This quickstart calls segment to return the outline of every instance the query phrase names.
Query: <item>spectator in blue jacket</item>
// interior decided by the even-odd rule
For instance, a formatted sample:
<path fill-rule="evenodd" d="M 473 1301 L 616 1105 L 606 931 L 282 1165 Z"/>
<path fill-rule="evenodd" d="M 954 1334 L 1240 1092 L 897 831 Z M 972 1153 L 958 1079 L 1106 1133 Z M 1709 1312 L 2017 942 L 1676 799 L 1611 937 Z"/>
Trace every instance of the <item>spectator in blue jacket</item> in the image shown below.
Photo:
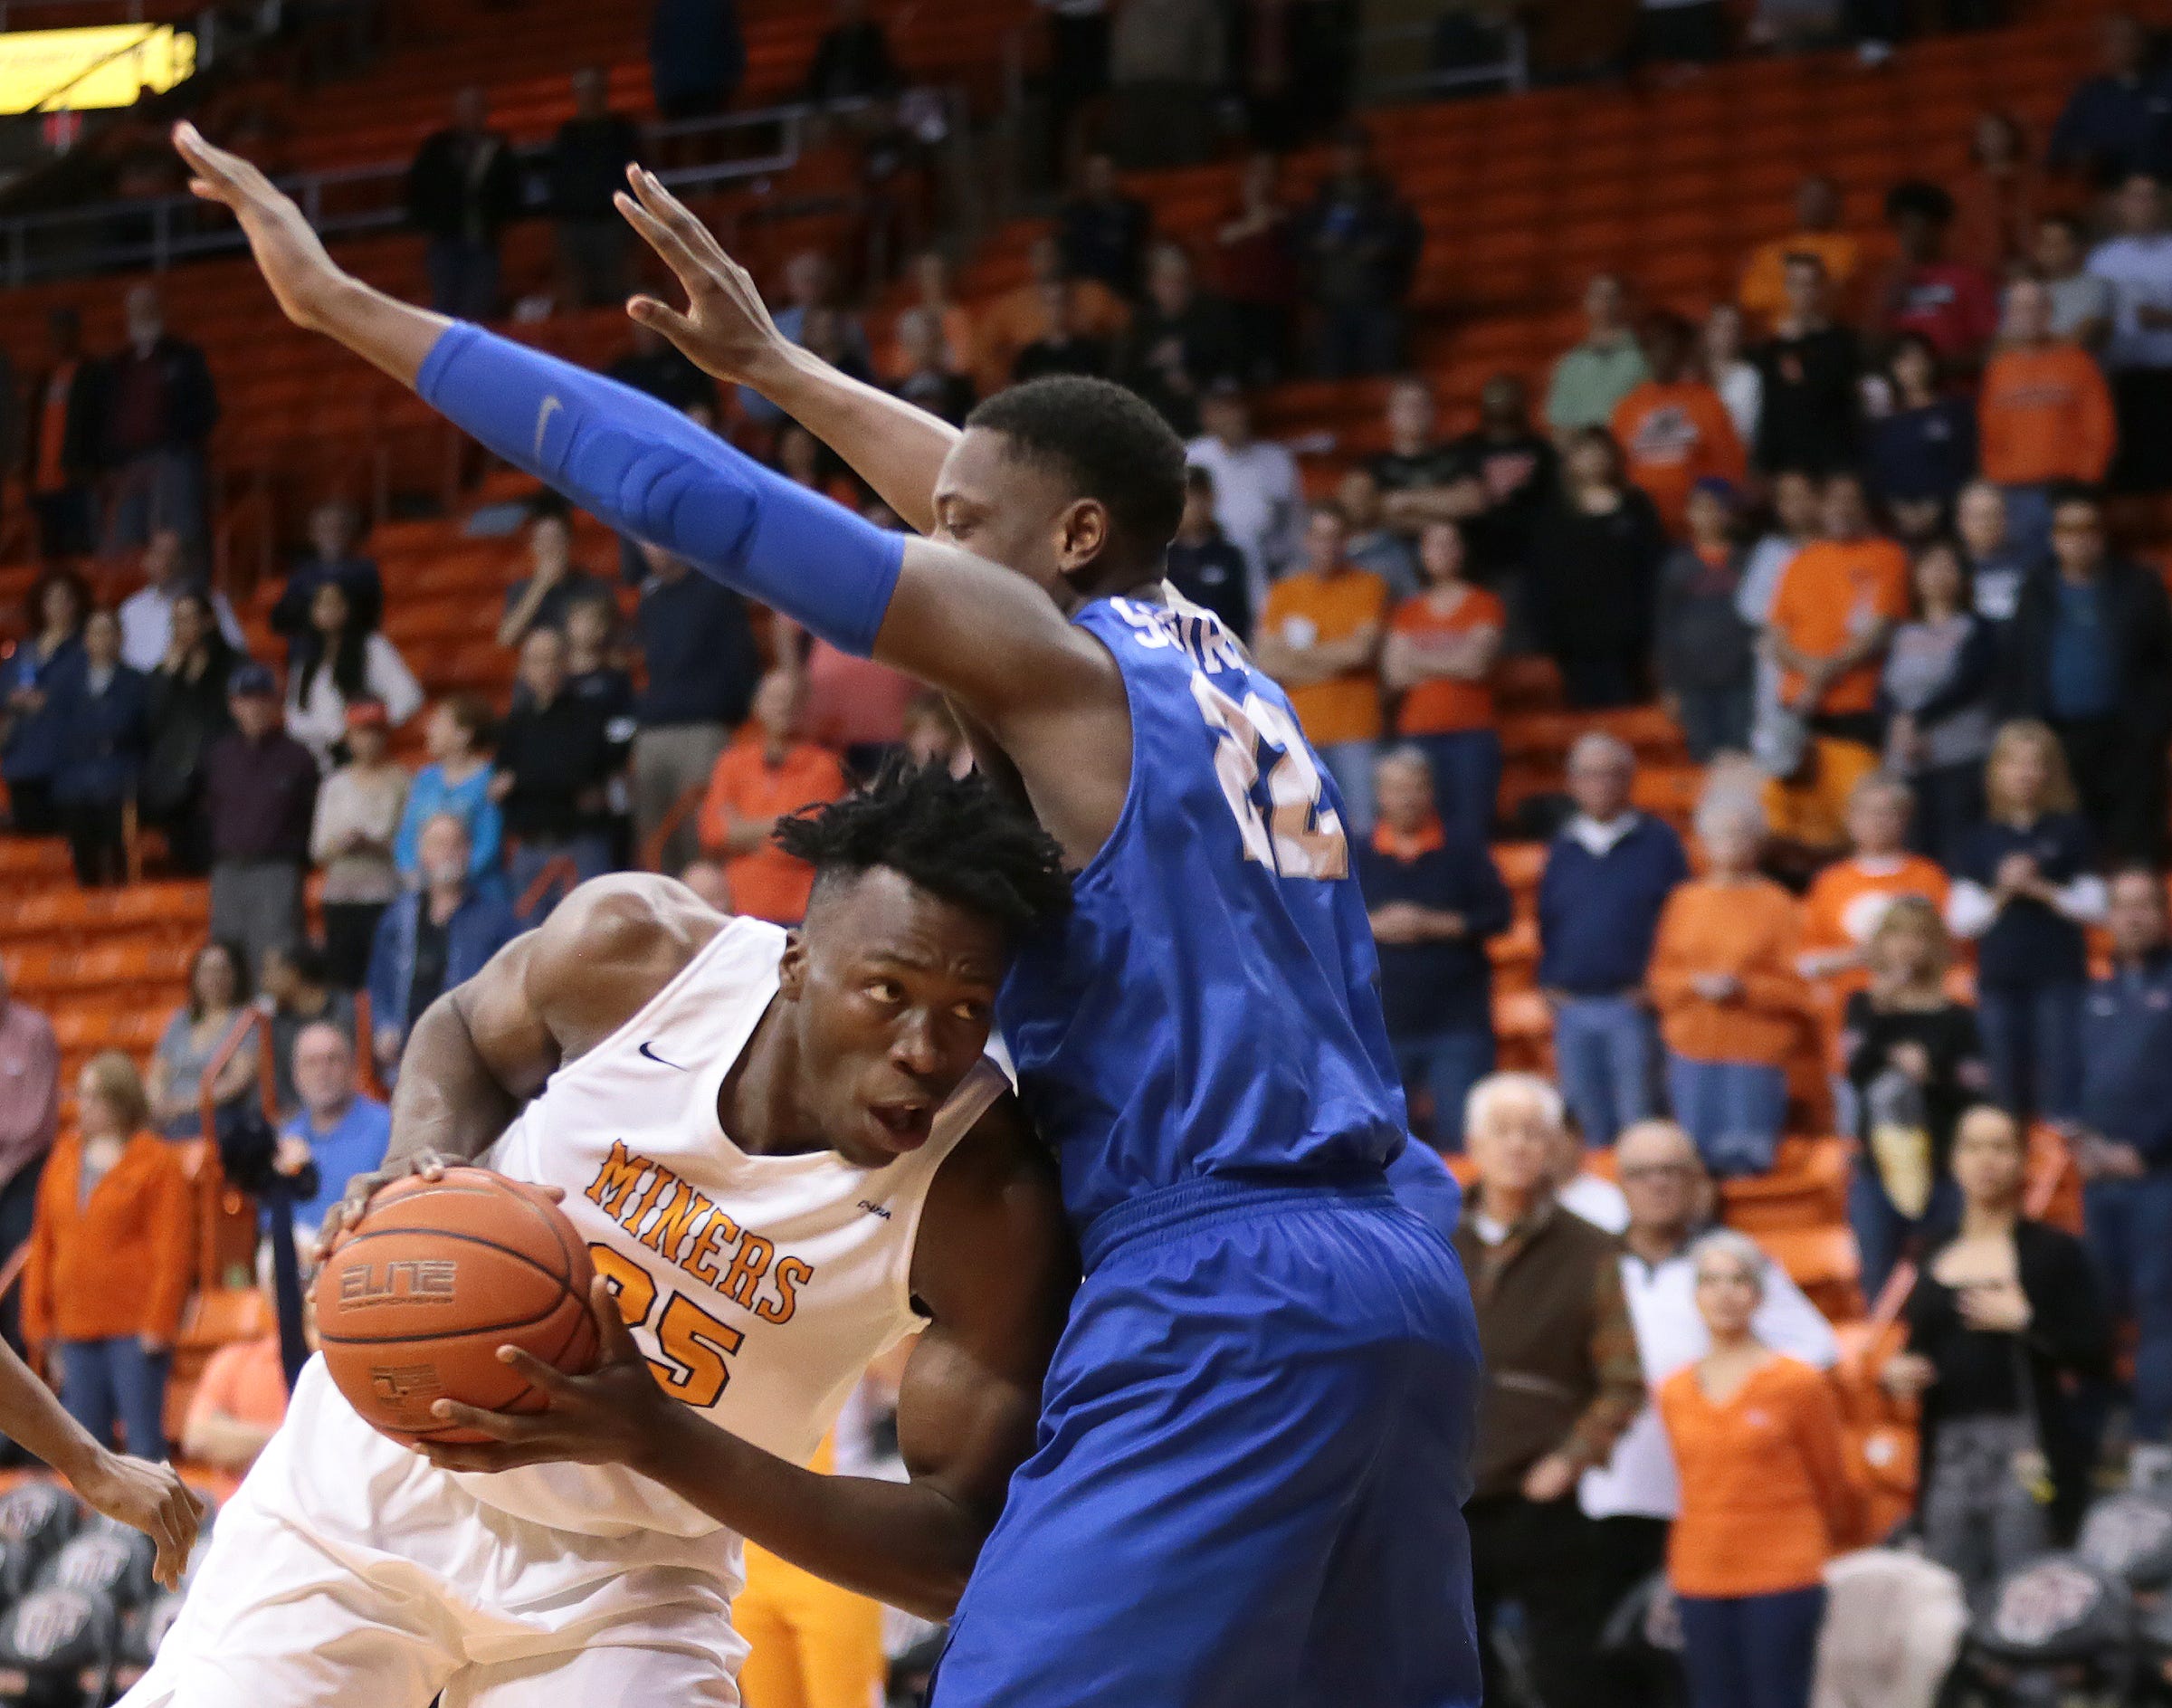
<path fill-rule="evenodd" d="M 2130 1464 L 2138 1487 L 2172 1474 L 2172 945 L 2168 945 L 2165 882 L 2150 868 L 2123 869 L 2111 880 L 2106 921 L 2113 944 L 2113 970 L 2091 987 L 2081 1018 L 2082 1083 L 2076 1157 L 2084 1178 L 2085 1237 L 2117 1314 L 2133 1316 L 2137 1328 Z"/>
<path fill-rule="evenodd" d="M 1557 1062 L 1562 1088 L 1588 1145 L 1610 1146 L 1620 1131 L 1653 1114 L 1657 1043 L 1645 985 L 1654 935 L 1668 894 L 1690 874 L 1681 840 L 1666 824 L 1630 808 L 1634 755 L 1619 739 L 1596 730 L 1581 737 L 1569 752 L 1567 790 L 1577 809 L 1552 843 L 1538 891 L 1539 984 L 1554 1012 Z"/>
<path fill-rule="evenodd" d="M 496 722 L 489 703 L 478 695 L 457 693 L 434 708 L 425 727 L 425 740 L 432 762 L 418 773 L 409 787 L 394 845 L 394 863 L 402 879 L 412 885 L 418 880 L 421 830 L 433 816 L 448 813 L 460 818 L 467 834 L 471 862 L 470 875 L 483 892 L 495 895 L 502 892 L 502 823 L 500 810 L 490 791 L 492 775 L 489 754 Z"/>
<path fill-rule="evenodd" d="M 2075 1112 L 2081 1073 L 2078 1030 L 2087 970 L 2086 927 L 2104 918 L 2106 888 L 2095 870 L 2094 841 L 2078 811 L 2073 782 L 2056 736 L 2042 722 L 2020 720 L 2001 728 L 1986 765 L 1986 819 L 1961 840 L 1946 913 L 1954 935 L 1977 942 L 1979 1024 L 1995 1094 L 2016 1119 L 2071 1120 Z"/>
<path fill-rule="evenodd" d="M 63 568 L 46 571 L 34 584 L 26 601 L 26 636 L 0 666 L 0 776 L 7 784 L 11 829 L 18 835 L 46 835 L 59 828 L 52 797 L 52 784 L 60 766 L 65 730 L 52 699 L 53 691 L 81 654 L 81 635 L 90 602 L 87 587 L 76 571 Z"/>
<path fill-rule="evenodd" d="M 1978 456 L 1974 398 L 1946 386 L 1938 353 L 1922 336 L 1908 332 L 1896 339 L 1887 360 L 1887 375 L 1892 392 L 1891 411 L 1869 427 L 1866 462 L 1872 493 L 1886 506 L 1897 536 L 1910 543 L 1928 539 L 1948 523 L 1958 492 L 1975 472 Z"/>
<path fill-rule="evenodd" d="M 1488 940 L 1509 929 L 1512 910 L 1509 892 L 1483 842 L 1464 831 L 1452 840 L 1436 813 L 1430 768 L 1422 750 L 1402 746 L 1385 755 L 1375 766 L 1377 820 L 1370 842 L 1357 846 L 1357 869 L 1379 952 L 1381 997 L 1388 1031 L 1406 1088 L 1431 1093 L 1431 1140 L 1440 1150 L 1462 1150 L 1463 1105 L 1470 1088 L 1494 1069 L 1495 1053 Z"/>
<path fill-rule="evenodd" d="M 2160 172 L 2167 163 L 2167 124 L 2172 118 L 2172 94 L 2163 75 L 2151 64 L 2151 44 L 2147 28 L 2131 14 L 2115 12 L 2101 22 L 2104 72 L 2080 83 L 2067 101 L 2047 146 L 2046 165 L 2054 169 L 2075 167 L 2106 186 L 2136 171 Z"/>
<path fill-rule="evenodd" d="M 55 683 L 52 701 L 62 730 L 60 763 L 53 778 L 52 799 L 70 843 L 79 883 L 89 888 L 126 883 L 125 806 L 134 793 L 148 736 L 148 687 L 145 676 L 120 662 L 120 625 L 114 612 L 94 611 L 84 625 L 81 655 Z"/>
<path fill-rule="evenodd" d="M 413 1025 L 437 997 L 473 976 L 519 929 L 506 902 L 484 892 L 472 880 L 471 842 L 465 819 L 447 810 L 429 817 L 419 833 L 418 885 L 389 906 L 378 923 L 368 971 L 374 1048 L 381 1076 L 388 1085 L 395 1080 L 400 1054 Z"/>

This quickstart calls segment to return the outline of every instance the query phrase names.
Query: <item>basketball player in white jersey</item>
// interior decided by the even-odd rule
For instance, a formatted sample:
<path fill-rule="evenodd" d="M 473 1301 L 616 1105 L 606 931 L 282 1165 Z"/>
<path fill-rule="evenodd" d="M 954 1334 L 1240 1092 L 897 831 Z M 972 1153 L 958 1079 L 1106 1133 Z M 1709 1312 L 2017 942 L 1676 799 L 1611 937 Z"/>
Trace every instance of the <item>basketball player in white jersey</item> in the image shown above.
<path fill-rule="evenodd" d="M 392 1169 L 473 1158 L 516 1178 L 554 1187 L 595 1257 L 604 1363 L 576 1381 L 541 1370 L 552 1399 L 532 1446 L 433 1450 L 448 1465 L 590 1457 L 500 1471 L 446 1469 L 365 1425 L 313 1360 L 298 1383 L 285 1423 L 222 1515 L 184 1611 L 127 1708 L 729 1708 L 743 1645 L 729 1625 L 742 1538 L 850 1589 L 933 1617 L 948 1614 L 1034 1436 L 1043 1377 L 1077 1273 L 1051 1160 L 1023 1124 L 1000 1070 L 984 1058 L 992 999 L 1016 937 L 1069 905 L 1057 847 L 979 780 L 898 767 L 867 790 L 779 826 L 778 842 L 817 871 L 805 925 L 795 932 L 715 914 L 674 881 L 638 874 L 595 880 L 424 1016 L 407 1049 L 395 1102 Z M 815 1475 L 802 1469 L 872 1357 L 924 1328 L 902 1380 L 898 1427 L 910 1484 Z"/>

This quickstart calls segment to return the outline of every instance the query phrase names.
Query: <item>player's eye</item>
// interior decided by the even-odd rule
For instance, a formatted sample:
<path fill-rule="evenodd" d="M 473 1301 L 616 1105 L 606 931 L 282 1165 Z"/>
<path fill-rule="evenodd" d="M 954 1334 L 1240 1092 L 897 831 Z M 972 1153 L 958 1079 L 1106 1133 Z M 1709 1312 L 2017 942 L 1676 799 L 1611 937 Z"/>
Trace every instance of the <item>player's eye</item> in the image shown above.
<path fill-rule="evenodd" d="M 986 1004 L 973 999 L 957 1003 L 953 1009 L 955 1016 L 968 1023 L 979 1024 L 987 1017 L 988 1010 Z"/>
<path fill-rule="evenodd" d="M 904 993 L 901 986 L 894 979 L 880 978 L 870 981 L 866 987 L 867 993 L 876 1000 L 887 1004 L 895 1004 L 902 999 Z"/>

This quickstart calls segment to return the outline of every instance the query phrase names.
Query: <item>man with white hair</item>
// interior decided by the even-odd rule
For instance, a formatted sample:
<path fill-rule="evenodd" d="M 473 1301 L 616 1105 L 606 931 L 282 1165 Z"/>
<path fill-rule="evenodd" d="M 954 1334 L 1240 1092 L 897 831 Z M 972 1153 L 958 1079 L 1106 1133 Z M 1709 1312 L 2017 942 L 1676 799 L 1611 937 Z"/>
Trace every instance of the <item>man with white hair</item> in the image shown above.
<path fill-rule="evenodd" d="M 1709 1334 L 1695 1304 L 1693 1245 L 1710 1222 L 1714 1198 L 1711 1180 L 1690 1136 L 1676 1123 L 1654 1119 L 1624 1131 L 1615 1147 L 1617 1175 L 1630 1214 L 1617 1264 L 1644 1375 L 1653 1388 L 1709 1351 Z M 1597 1555 L 1611 1602 L 1616 1601 L 1662 1565 L 1669 1526 L 1680 1509 L 1679 1480 L 1665 1431 L 1656 1410 L 1647 1405 L 1631 1422 L 1605 1464 L 1585 1473 L 1578 1488 L 1582 1511 L 1597 1523 Z M 1762 1299 L 1751 1325 L 1758 1338 L 1773 1350 L 1820 1369 L 1831 1369 L 1839 1352 L 1833 1329 L 1783 1270 L 1767 1264 Z M 1625 1708 L 1652 1699 L 1632 1681 L 1623 1694 Z"/>
<path fill-rule="evenodd" d="M 1654 934 L 1668 894 L 1690 874 L 1681 841 L 1668 825 L 1629 806 L 1635 757 L 1624 742 L 1594 730 L 1577 739 L 1567 758 L 1567 789 L 1577 809 L 1553 840 L 1538 891 L 1539 984 L 1553 1011 L 1557 1062 L 1564 1093 L 1587 1143 L 1609 1146 L 1621 1130 L 1654 1113 L 1655 1038 L 1645 986 Z"/>
<path fill-rule="evenodd" d="M 1595 1655 L 1611 1588 L 1595 1569 L 1594 1530 L 1575 1498 L 1578 1478 L 1607 1459 L 1647 1397 L 1622 1286 L 1616 1241 L 1558 1205 L 1549 1173 L 1560 1121 L 1560 1101 L 1550 1084 L 1530 1074 L 1500 1073 L 1474 1087 L 1466 1112 L 1466 1143 L 1478 1177 L 1453 1240 L 1471 1281 L 1486 1371 L 1473 1465 L 1473 1493 L 1464 1510 L 1471 1534 L 1475 1602 L 1489 1704 L 1508 1699 L 1487 1627 L 1502 1601 L 1520 1603 L 1533 1683 L 1544 1708 L 1595 1708 L 1608 1699 Z"/>

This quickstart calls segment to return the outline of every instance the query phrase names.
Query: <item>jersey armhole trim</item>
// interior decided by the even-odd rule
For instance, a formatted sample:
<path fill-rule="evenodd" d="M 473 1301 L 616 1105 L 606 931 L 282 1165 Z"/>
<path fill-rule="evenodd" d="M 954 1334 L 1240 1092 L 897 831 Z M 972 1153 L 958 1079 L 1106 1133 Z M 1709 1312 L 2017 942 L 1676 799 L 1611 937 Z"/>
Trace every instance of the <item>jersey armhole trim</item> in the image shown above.
<path fill-rule="evenodd" d="M 926 1207 L 940 1172 L 959 1143 L 974 1130 L 1001 1095 L 1011 1089 L 1009 1078 L 995 1062 L 984 1055 L 944 1111 L 958 1110 L 960 1118 L 954 1134 L 930 1161 L 906 1217 L 903 1238 L 898 1243 L 901 1256 L 896 1279 L 896 1300 L 908 1332 L 917 1331 L 935 1320 L 917 1308 L 912 1274 Z"/>
<path fill-rule="evenodd" d="M 590 1049 L 560 1067 L 562 1073 L 605 1057 L 635 1033 L 643 1030 L 666 1004 L 677 998 L 684 986 L 704 971 L 726 944 L 737 951 L 749 950 L 759 938 L 773 937 L 776 952 L 762 964 L 762 979 L 773 988 L 776 980 L 776 968 L 786 934 L 782 927 L 745 916 L 732 916 L 658 992 Z"/>

